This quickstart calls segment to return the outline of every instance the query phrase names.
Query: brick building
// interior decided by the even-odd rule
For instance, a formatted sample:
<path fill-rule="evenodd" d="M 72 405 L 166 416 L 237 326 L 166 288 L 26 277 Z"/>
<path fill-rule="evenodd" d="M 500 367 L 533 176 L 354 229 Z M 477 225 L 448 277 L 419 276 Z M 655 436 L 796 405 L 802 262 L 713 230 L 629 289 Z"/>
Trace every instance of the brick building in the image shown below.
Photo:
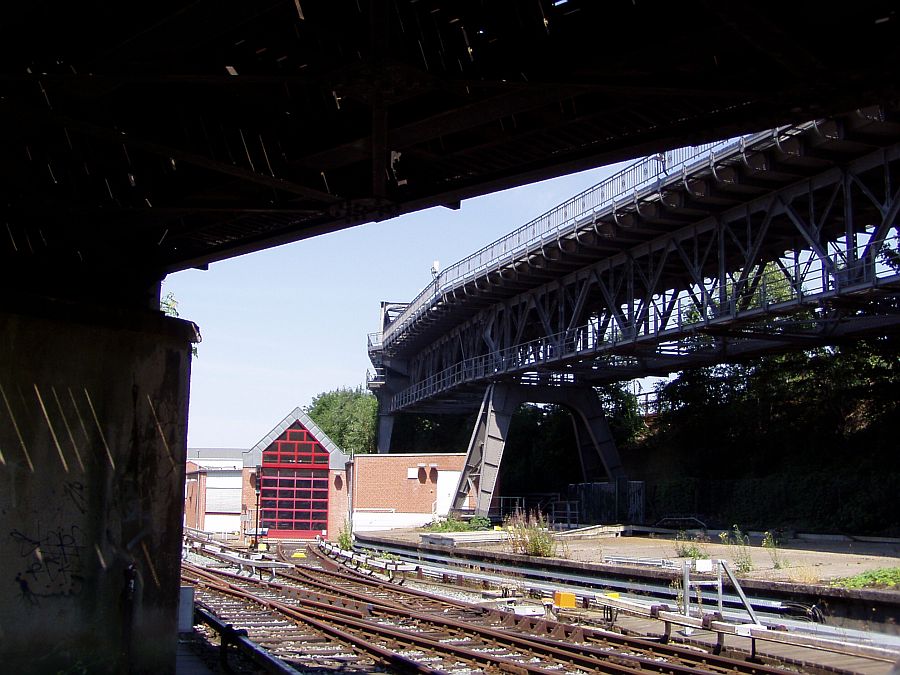
<path fill-rule="evenodd" d="M 371 530 L 418 526 L 447 513 L 463 466 L 465 454 L 346 455 L 300 408 L 296 408 L 250 449 L 188 449 L 184 525 L 209 532 L 235 534 L 245 541 L 252 540 L 257 527 L 266 540 L 287 539 L 311 539 L 318 535 L 334 541 L 345 525 L 352 523 L 355 530 Z"/>
<path fill-rule="evenodd" d="M 355 455 L 353 465 L 357 476 L 352 481 L 353 527 L 358 531 L 420 526 L 429 522 L 437 516 L 447 514 L 464 464 L 465 453 L 455 454 L 375 454 Z"/>

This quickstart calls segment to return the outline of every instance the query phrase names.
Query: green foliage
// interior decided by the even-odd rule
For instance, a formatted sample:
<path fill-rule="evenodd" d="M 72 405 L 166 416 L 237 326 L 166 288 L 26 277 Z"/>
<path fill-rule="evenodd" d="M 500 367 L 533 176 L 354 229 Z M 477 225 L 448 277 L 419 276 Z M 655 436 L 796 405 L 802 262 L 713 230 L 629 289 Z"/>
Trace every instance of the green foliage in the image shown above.
<path fill-rule="evenodd" d="M 610 426 L 610 430 L 618 447 L 626 446 L 635 440 L 638 436 L 646 431 L 646 425 L 640 411 L 637 396 L 627 389 L 627 383 L 623 382 L 601 384 L 595 388 Z"/>
<path fill-rule="evenodd" d="M 688 535 L 685 531 L 680 531 L 676 534 L 675 543 L 675 547 L 676 557 L 696 559 L 707 559 L 710 557 L 703 545 L 709 540 L 704 536 L 696 534 Z"/>
<path fill-rule="evenodd" d="M 179 318 L 178 305 L 179 304 L 173 292 L 169 290 L 160 300 L 160 311 L 167 316 L 174 318 Z M 197 358 L 198 354 L 197 344 L 193 344 L 191 347 L 192 356 Z"/>
<path fill-rule="evenodd" d="M 782 556 L 778 547 L 779 543 L 777 535 L 770 531 L 765 531 L 762 542 L 762 546 L 767 550 L 772 561 L 774 570 L 780 569 L 788 567 L 790 563 Z"/>
<path fill-rule="evenodd" d="M 444 414 L 420 414 L 411 413 L 396 415 L 391 441 L 391 453 L 448 452 L 466 452 L 474 423 L 474 415 Z"/>
<path fill-rule="evenodd" d="M 451 515 L 444 518 L 439 518 L 426 525 L 424 529 L 433 532 L 456 532 L 471 531 L 475 529 L 470 522 L 459 519 Z"/>
<path fill-rule="evenodd" d="M 731 531 L 724 531 L 719 533 L 719 538 L 722 543 L 729 546 L 731 550 L 732 561 L 738 574 L 745 574 L 753 571 L 753 565 L 750 553 L 749 537 L 743 533 L 737 524 L 734 524 Z"/>
<path fill-rule="evenodd" d="M 567 409 L 552 405 L 526 405 L 520 407 L 514 414 L 511 422 L 498 480 L 505 495 L 519 495 L 529 493 L 561 492 L 569 483 L 580 482 L 582 477 L 571 416 Z"/>
<path fill-rule="evenodd" d="M 487 530 L 491 529 L 492 524 L 490 518 L 483 516 L 473 516 L 469 522 L 470 527 L 474 530 Z"/>
<path fill-rule="evenodd" d="M 352 542 L 352 535 L 351 528 L 345 520 L 340 531 L 339 531 L 337 543 L 342 550 L 352 550 L 353 543 Z"/>
<path fill-rule="evenodd" d="M 847 578 L 839 579 L 832 582 L 833 586 L 851 589 L 872 588 L 878 588 L 895 589 L 900 588 L 900 567 L 894 567 L 892 568 L 883 568 L 869 571 Z"/>
<path fill-rule="evenodd" d="M 370 453 L 376 450 L 377 413 L 377 402 L 374 396 L 360 386 L 354 389 L 344 388 L 319 394 L 305 410 L 308 415 L 337 445 L 347 452 L 356 453 Z"/>
<path fill-rule="evenodd" d="M 878 253 L 878 261 L 888 266 L 895 271 L 900 271 L 900 251 L 898 251 L 898 242 L 896 238 L 893 238 L 893 241 L 885 241 Z"/>
<path fill-rule="evenodd" d="M 508 539 L 513 553 L 537 557 L 551 557 L 555 555 L 557 550 L 557 542 L 552 532 L 548 528 L 548 524 L 544 516 L 539 511 L 526 514 L 520 511 L 508 517 L 504 522 L 504 527 L 508 533 Z"/>
<path fill-rule="evenodd" d="M 891 499 L 900 486 L 893 421 L 900 412 L 900 342 L 895 338 L 875 338 L 830 348 L 824 347 L 683 372 L 658 388 L 661 411 L 646 435 L 624 458 L 636 458 L 631 471 L 647 480 L 647 517 L 650 522 L 672 513 L 697 513 L 709 525 L 722 527 L 737 521 L 755 529 L 785 527 L 818 531 L 900 535 L 900 519 Z M 853 457 L 853 472 L 846 472 L 847 457 Z"/>
<path fill-rule="evenodd" d="M 160 310 L 167 316 L 175 318 L 179 318 L 179 313 L 177 309 L 178 303 L 172 291 L 170 291 L 160 299 Z"/>
<path fill-rule="evenodd" d="M 459 519 L 452 515 L 436 519 L 424 527 L 429 531 L 437 532 L 479 531 L 491 529 L 491 522 L 489 518 L 481 516 L 475 516 L 467 520 Z"/>

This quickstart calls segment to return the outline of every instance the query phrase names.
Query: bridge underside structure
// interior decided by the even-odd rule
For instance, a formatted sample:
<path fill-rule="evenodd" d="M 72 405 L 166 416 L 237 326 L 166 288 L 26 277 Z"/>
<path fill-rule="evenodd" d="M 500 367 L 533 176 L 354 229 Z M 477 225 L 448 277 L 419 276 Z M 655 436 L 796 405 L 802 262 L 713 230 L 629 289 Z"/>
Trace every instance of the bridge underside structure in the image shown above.
<path fill-rule="evenodd" d="M 900 271 L 896 225 L 900 204 L 900 125 L 896 110 L 874 108 L 769 131 L 689 152 L 680 164 L 664 154 L 645 160 L 572 199 L 448 269 L 412 303 L 384 307 L 384 333 L 370 336 L 370 354 L 378 369 L 370 385 L 379 397 L 383 416 L 407 411 L 446 412 L 475 410 L 487 388 L 510 382 L 524 389 L 557 386 L 563 391 L 741 359 L 765 353 L 837 344 L 864 336 L 885 335 L 900 329 Z"/>
<path fill-rule="evenodd" d="M 0 480 L 1 579 L 7 584 L 0 607 L 5 669 L 17 673 L 66 671 L 78 663 L 91 672 L 171 672 L 174 659 L 181 499 L 186 449 L 190 343 L 198 337 L 190 323 L 159 317 L 160 284 L 165 274 L 431 206 L 457 207 L 461 199 L 581 169 L 896 99 L 900 54 L 895 7 L 885 0 L 858 0 L 848 12 L 824 11 L 818 2 L 721 3 L 687 10 L 676 3 L 513 0 L 268 0 L 262 2 L 161 0 L 150 3 L 87 4 L 34 0 L 7 5 L 0 26 L 0 222 Z"/>

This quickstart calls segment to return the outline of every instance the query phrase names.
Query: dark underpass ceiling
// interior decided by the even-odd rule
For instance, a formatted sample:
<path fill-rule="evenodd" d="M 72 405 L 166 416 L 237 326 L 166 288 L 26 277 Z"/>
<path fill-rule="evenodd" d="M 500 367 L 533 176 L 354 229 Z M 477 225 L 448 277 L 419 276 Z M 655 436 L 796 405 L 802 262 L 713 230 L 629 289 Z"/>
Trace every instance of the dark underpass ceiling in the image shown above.
<path fill-rule="evenodd" d="M 670 2 L 561 0 L 323 0 L 67 3 L 32 0 L 4 8 L 0 34 L 0 169 L 3 216 L 0 250 L 8 278 L 36 268 L 71 274 L 128 268 L 144 276 L 177 270 L 325 232 L 434 205 L 454 207 L 465 197 L 649 153 L 894 99 L 900 49 L 894 3 L 862 0 L 842 7 L 815 2 Z"/>

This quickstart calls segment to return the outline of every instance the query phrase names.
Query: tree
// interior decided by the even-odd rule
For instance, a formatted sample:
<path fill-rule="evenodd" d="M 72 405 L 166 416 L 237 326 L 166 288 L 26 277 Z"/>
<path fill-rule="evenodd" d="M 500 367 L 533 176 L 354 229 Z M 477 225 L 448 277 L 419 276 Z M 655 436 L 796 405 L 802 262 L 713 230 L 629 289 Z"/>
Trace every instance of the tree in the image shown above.
<path fill-rule="evenodd" d="M 475 420 L 475 414 L 441 414 L 406 413 L 396 415 L 391 441 L 391 453 L 446 453 L 465 452 L 468 446 Z"/>
<path fill-rule="evenodd" d="M 648 478 L 648 508 L 654 517 L 681 511 L 703 512 L 706 522 L 723 526 L 736 522 L 748 528 L 796 527 L 814 530 L 893 535 L 900 530 L 893 497 L 900 479 L 896 466 L 895 420 L 900 408 L 896 393 L 900 384 L 900 342 L 893 335 L 780 354 L 763 356 L 737 364 L 713 366 L 686 371 L 659 389 L 661 411 L 637 449 L 642 460 L 636 477 Z"/>
<path fill-rule="evenodd" d="M 342 388 L 328 392 L 324 392 L 313 398 L 311 404 L 304 409 L 311 419 L 343 450 L 353 453 L 370 453 L 376 450 L 377 411 L 377 401 L 373 395 L 360 386 L 354 389 Z"/>
<path fill-rule="evenodd" d="M 603 407 L 612 434 L 617 446 L 622 447 L 632 443 L 640 434 L 646 430 L 646 426 L 640 412 L 637 397 L 627 389 L 627 382 L 612 382 L 596 386 L 595 389 Z"/>
<path fill-rule="evenodd" d="M 568 484 L 583 481 L 570 411 L 560 406 L 524 404 L 514 412 L 510 425 L 507 440 L 499 473 L 499 494 L 510 495 L 520 495 L 530 493 L 541 493 L 564 492 Z"/>

